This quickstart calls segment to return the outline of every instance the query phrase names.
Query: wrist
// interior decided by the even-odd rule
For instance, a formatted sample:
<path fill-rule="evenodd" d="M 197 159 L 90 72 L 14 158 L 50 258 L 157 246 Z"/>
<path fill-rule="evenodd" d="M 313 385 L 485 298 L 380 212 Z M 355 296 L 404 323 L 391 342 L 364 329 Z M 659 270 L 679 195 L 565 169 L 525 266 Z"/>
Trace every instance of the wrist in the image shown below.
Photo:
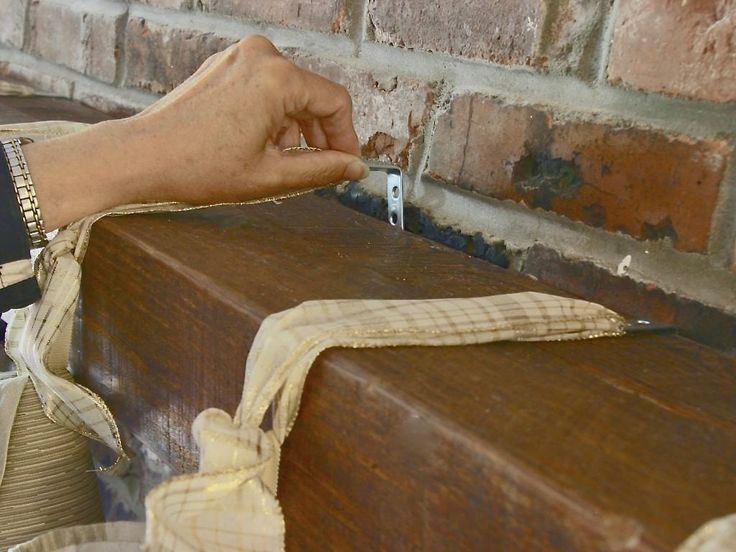
<path fill-rule="evenodd" d="M 39 206 L 46 222 L 46 229 L 51 230 L 97 212 L 123 204 L 138 201 L 146 195 L 141 189 L 145 184 L 143 162 L 137 149 L 134 129 L 126 119 L 98 123 L 78 133 L 25 145 L 23 149 L 35 185 Z"/>
<path fill-rule="evenodd" d="M 10 163 L 4 154 L 0 152 L 0 311 L 26 306 L 39 298 L 40 290 L 34 278 L 30 252 L 31 244 L 26 223 L 18 201 L 18 194 L 14 179 L 18 172 L 16 163 Z"/>
<path fill-rule="evenodd" d="M 30 245 L 34 248 L 43 247 L 47 242 L 43 219 L 38 204 L 35 189 L 21 145 L 31 143 L 32 140 L 20 138 L 14 138 L 7 140 L 3 140 L 1 144 L 3 161 L 7 164 L 8 173 L 17 204 Z"/>

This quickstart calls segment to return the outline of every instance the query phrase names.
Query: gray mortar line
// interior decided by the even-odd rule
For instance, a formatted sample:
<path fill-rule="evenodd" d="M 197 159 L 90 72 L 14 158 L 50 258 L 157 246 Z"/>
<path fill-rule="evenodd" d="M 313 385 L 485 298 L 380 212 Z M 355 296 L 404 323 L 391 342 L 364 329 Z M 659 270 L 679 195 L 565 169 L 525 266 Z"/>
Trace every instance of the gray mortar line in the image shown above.
<path fill-rule="evenodd" d="M 595 89 L 575 79 L 535 74 L 526 69 L 502 68 L 486 63 L 418 52 L 408 52 L 388 46 L 369 43 L 363 50 L 360 58 L 352 58 L 353 44 L 347 37 L 332 37 L 317 33 L 257 24 L 245 24 L 232 20 L 189 13 L 177 13 L 135 4 L 130 13 L 167 25 L 220 34 L 234 38 L 260 31 L 282 47 L 290 46 L 324 57 L 332 57 L 371 71 L 390 71 L 436 81 L 450 76 L 447 91 L 453 83 L 458 91 L 484 91 L 513 101 L 527 103 L 557 104 L 579 112 L 605 113 L 634 121 L 641 120 L 657 123 L 664 129 L 698 135 L 736 132 L 736 107 L 713 105 L 706 102 L 676 99 L 605 87 Z M 86 92 L 131 108 L 140 109 L 155 101 L 157 96 L 142 91 L 115 87 L 11 48 L 0 47 L 3 60 L 78 85 Z M 672 251 L 656 255 L 661 261 L 679 266 L 674 272 L 681 271 L 697 280 L 708 261 L 681 261 L 689 255 Z M 727 230 L 735 224 L 731 221 L 719 224 L 713 246 L 720 262 L 731 255 L 727 250 L 733 239 Z M 514 212 L 514 219 L 530 215 L 540 229 L 553 225 L 563 245 L 571 243 L 565 224 L 558 221 L 544 223 L 539 220 L 540 212 Z M 727 192 L 726 199 L 719 202 L 719 212 L 726 211 L 721 217 L 727 217 L 732 212 L 733 194 Z M 452 205 L 452 200 L 443 207 L 449 212 L 458 212 L 453 224 L 467 222 L 465 212 Z M 656 250 L 657 244 L 642 246 L 639 242 L 620 236 L 634 251 Z M 411 194 L 420 203 L 424 201 L 419 196 L 426 191 L 426 185 L 418 176 Z M 487 201 L 484 208 L 475 207 L 477 222 L 487 221 L 477 227 L 488 227 Z M 677 291 L 679 279 L 671 276 L 658 286 L 668 290 Z M 645 274 L 653 274 L 651 261 L 655 256 L 647 254 L 650 260 L 640 272 L 641 278 L 648 279 Z M 579 247 L 568 247 L 562 253 L 579 257 Z M 727 275 L 722 289 L 734 288 L 732 277 Z M 430 136 L 425 138 L 422 163 L 431 144 Z M 734 170 L 731 165 L 730 176 L 724 182 L 733 189 Z M 494 212 L 508 213 L 508 208 L 495 205 Z M 573 233 L 580 235 L 582 229 L 599 232 L 582 226 Z M 613 259 L 609 254 L 607 262 L 611 271 Z M 540 230 L 536 234 L 545 237 L 547 233 Z M 458 192 L 454 192 L 455 199 L 463 197 Z M 703 301 L 721 305 L 720 301 Z M 695 298 L 699 293 L 689 292 Z M 504 233 L 495 232 L 496 237 Z"/>
<path fill-rule="evenodd" d="M 600 86 L 607 85 L 607 72 L 615 27 L 615 23 L 618 16 L 618 12 L 619 0 L 614 0 L 612 4 L 605 22 L 598 49 L 598 69 L 596 79 L 596 83 Z"/>
<path fill-rule="evenodd" d="M 710 255 L 714 262 L 727 267 L 736 262 L 736 155 L 732 155 L 721 182 L 721 187 L 713 217 L 708 248 Z M 736 143 L 732 144 L 736 150 Z"/>
<path fill-rule="evenodd" d="M 422 146 L 418 161 L 412 164 L 409 168 L 408 174 L 411 175 L 413 170 L 414 179 L 405 178 L 405 182 L 410 184 L 404 187 L 404 197 L 411 201 L 417 182 L 427 168 L 435 131 L 439 116 L 443 111 L 446 104 L 449 100 L 451 95 L 451 91 L 444 81 L 440 81 L 435 88 L 435 98 L 430 110 L 424 130 L 422 141 Z"/>
<path fill-rule="evenodd" d="M 352 57 L 354 50 L 354 43 L 347 35 L 332 35 L 263 23 L 242 21 L 202 12 L 178 12 L 134 3 L 130 8 L 130 17 L 140 17 L 159 25 L 203 33 L 210 33 L 235 41 L 249 35 L 258 34 L 265 36 L 281 48 L 296 48 L 326 56 Z"/>
<path fill-rule="evenodd" d="M 365 41 L 366 35 L 366 29 L 369 18 L 367 14 L 368 6 L 368 0 L 348 0 L 348 6 L 350 21 L 350 30 L 349 35 L 354 44 L 354 49 L 353 56 L 360 57 L 362 46 Z"/>
<path fill-rule="evenodd" d="M 113 83 L 116 87 L 122 87 L 125 81 L 127 71 L 126 54 L 126 44 L 127 24 L 129 19 L 130 7 L 126 2 L 127 9 L 117 22 L 115 27 L 116 39 L 115 45 L 118 56 L 115 75 Z"/>
<path fill-rule="evenodd" d="M 542 105 L 574 113 L 607 117 L 614 122 L 625 121 L 635 125 L 643 123 L 667 131 L 683 133 L 702 138 L 736 133 L 736 104 L 722 104 L 650 94 L 634 90 L 618 88 L 607 85 L 593 86 L 573 77 L 537 73 L 530 68 L 501 66 L 480 60 L 462 59 L 442 54 L 406 50 L 368 41 L 363 43 L 359 57 L 354 57 L 355 45 L 346 35 L 332 35 L 277 26 L 272 24 L 244 22 L 215 15 L 190 12 L 177 12 L 133 3 L 130 15 L 142 17 L 159 24 L 219 35 L 236 40 L 248 34 L 263 34 L 281 48 L 295 48 L 306 53 L 363 68 L 369 71 L 400 74 L 431 82 L 445 80 L 460 92 L 483 92 L 514 103 Z"/>
<path fill-rule="evenodd" d="M 308 53 L 354 65 L 362 65 L 367 70 L 409 75 L 427 81 L 447 80 L 459 92 L 482 92 L 515 103 L 543 105 L 576 113 L 603 115 L 618 122 L 622 120 L 636 124 L 644 123 L 672 132 L 680 132 L 699 137 L 711 137 L 717 134 L 736 134 L 736 106 L 713 104 L 703 101 L 672 98 L 612 87 L 607 85 L 593 87 L 575 78 L 534 73 L 531 69 L 519 67 L 504 67 L 477 60 L 464 60 L 445 55 L 405 50 L 371 42 L 364 42 L 360 58 L 354 58 L 355 44 L 349 37 L 342 35 L 337 36 L 259 23 L 250 23 L 199 12 L 178 12 L 132 3 L 128 17 L 138 16 L 159 24 L 219 35 L 236 40 L 248 34 L 263 34 L 282 48 L 295 48 Z"/>
<path fill-rule="evenodd" d="M 558 20 L 560 8 L 560 0 L 547 0 L 544 4 L 541 26 L 539 23 L 534 27 L 540 31 L 535 33 L 535 39 L 532 49 L 533 55 L 533 59 L 538 59 L 547 55 L 548 48 L 554 41 L 552 34 L 552 30 Z"/>
<path fill-rule="evenodd" d="M 32 22 L 33 18 L 32 18 L 31 14 L 34 4 L 31 0 L 27 0 L 24 17 L 23 35 L 22 40 L 22 50 L 29 51 L 31 46 L 32 28 L 33 27 Z"/>
<path fill-rule="evenodd" d="M 442 185 L 427 179 L 419 179 L 415 185 L 413 195 L 409 202 L 433 218 L 438 224 L 452 227 L 471 235 L 479 231 L 488 242 L 503 241 L 509 249 L 523 251 L 538 243 L 555 250 L 568 259 L 589 262 L 614 274 L 623 258 L 631 254 L 632 260 L 627 276 L 644 284 L 650 283 L 667 292 L 736 314 L 736 274 L 712 265 L 704 255 L 678 252 L 665 243 L 641 242 L 628 236 L 586 226 L 544 211 L 527 209 L 510 201 L 499 201 Z"/>
<path fill-rule="evenodd" d="M 76 82 L 72 98 L 76 100 L 84 100 L 82 93 L 87 96 L 97 96 L 112 103 L 137 111 L 141 111 L 159 99 L 160 96 L 147 92 L 131 89 L 120 89 L 106 83 L 87 78 L 79 78 Z M 117 94 L 116 91 L 123 92 Z"/>
<path fill-rule="evenodd" d="M 29 65 L 16 63 L 4 56 L 3 52 L 15 52 L 23 54 L 17 50 L 10 48 L 6 48 L 0 45 L 0 62 L 7 64 L 7 71 L 11 74 L 29 83 L 32 86 L 34 94 L 41 96 L 68 98 L 72 98 L 73 87 L 74 83 L 69 79 L 52 75 L 38 71 L 36 62 L 37 58 L 29 54 L 24 54 L 34 61 Z M 49 83 L 39 83 L 37 79 L 46 79 L 50 81 Z"/>
<path fill-rule="evenodd" d="M 668 131 L 685 133 L 698 137 L 709 137 L 724 133 L 732 134 L 736 132 L 736 104 L 712 104 L 708 102 L 653 95 L 637 91 L 606 86 L 595 87 L 575 78 L 535 73 L 531 69 L 501 67 L 475 60 L 460 60 L 435 53 L 409 52 L 383 45 L 370 43 L 363 47 L 362 59 L 377 67 L 401 70 L 419 79 L 432 80 L 446 79 L 459 92 L 481 92 L 523 105 L 542 105 L 574 113 L 602 116 L 614 121 L 628 121 L 636 125 L 643 123 Z"/>
<path fill-rule="evenodd" d="M 32 55 L 18 50 L 0 46 L 0 60 L 7 62 L 49 77 L 64 80 L 70 83 L 73 87 L 69 98 L 76 98 L 76 88 L 81 87 L 87 92 L 123 106 L 139 110 L 145 108 L 156 100 L 158 96 L 150 93 L 128 88 L 120 88 L 110 84 L 102 82 L 67 68 L 38 58 Z"/>

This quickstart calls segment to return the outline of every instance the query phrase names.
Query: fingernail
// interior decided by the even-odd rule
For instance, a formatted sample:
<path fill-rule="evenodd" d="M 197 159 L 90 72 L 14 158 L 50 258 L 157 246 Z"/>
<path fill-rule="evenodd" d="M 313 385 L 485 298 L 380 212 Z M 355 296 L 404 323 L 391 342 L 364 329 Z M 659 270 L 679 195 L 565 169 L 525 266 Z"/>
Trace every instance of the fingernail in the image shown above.
<path fill-rule="evenodd" d="M 352 181 L 357 180 L 361 180 L 367 177 L 369 173 L 369 168 L 364 162 L 357 160 L 350 162 L 345 169 L 344 178 Z"/>

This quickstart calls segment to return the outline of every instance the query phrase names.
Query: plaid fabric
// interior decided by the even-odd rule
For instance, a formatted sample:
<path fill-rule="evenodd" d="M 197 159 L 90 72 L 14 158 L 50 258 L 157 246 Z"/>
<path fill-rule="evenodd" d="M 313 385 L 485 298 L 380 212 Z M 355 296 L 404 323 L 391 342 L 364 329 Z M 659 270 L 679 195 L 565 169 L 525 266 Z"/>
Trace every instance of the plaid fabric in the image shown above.
<path fill-rule="evenodd" d="M 187 209 L 186 205 L 158 204 L 125 207 L 84 219 L 61 230 L 42 252 L 37 262 L 37 278 L 43 292 L 40 300 L 26 308 L 13 311 L 5 338 L 6 353 L 14 362 L 18 376 L 30 376 L 38 393 L 45 412 L 51 420 L 83 435 L 102 442 L 117 452 L 120 460 L 125 458 L 117 427 L 110 412 L 99 396 L 82 386 L 71 382 L 57 375 L 66 371 L 71 343 L 72 320 L 81 282 L 81 265 L 92 224 L 104 215 Z M 0 137 L 25 136 L 40 140 L 77 131 L 87 126 L 78 123 L 50 122 L 0 127 Z M 0 435 L 9 433 L 15 417 L 17 401 L 6 402 L 0 417 Z M 7 269 L 7 279 L 15 278 L 28 269 L 19 265 Z M 0 446 L 0 485 L 7 452 L 6 447 Z M 0 400 L 2 400 L 3 387 L 10 384 L 11 378 L 6 378 L 0 384 Z"/>
<path fill-rule="evenodd" d="M 736 548 L 736 514 L 729 515 L 711 520 L 705 523 L 683 543 L 677 548 L 676 552 L 733 552 Z"/>
<path fill-rule="evenodd" d="M 0 265 L 0 288 L 4 288 L 18 283 L 33 277 L 33 265 L 29 258 L 15 261 Z"/>
<path fill-rule="evenodd" d="M 201 413 L 194 422 L 193 430 L 200 450 L 200 473 L 174 478 L 153 490 L 147 498 L 147 544 L 154 550 L 281 550 L 284 542 L 284 523 L 276 497 L 280 449 L 295 421 L 304 384 L 309 369 L 320 352 L 331 347 L 379 347 L 412 345 L 435 346 L 463 345 L 505 340 L 554 340 L 583 339 L 623 333 L 624 320 L 615 313 L 593 303 L 536 293 L 517 294 L 461 299 L 419 300 L 363 300 L 311 301 L 267 318 L 259 330 L 247 359 L 243 396 L 234 418 L 221 410 L 209 409 Z M 272 416 L 272 429 L 266 432 L 260 428 L 264 415 L 269 408 Z"/>
<path fill-rule="evenodd" d="M 248 357 L 242 399 L 234 417 L 218 409 L 207 409 L 196 418 L 193 429 L 200 451 L 199 473 L 176 477 L 154 489 L 147 497 L 146 549 L 161 551 L 260 551 L 283 550 L 285 525 L 276 495 L 280 449 L 295 421 L 307 372 L 320 352 L 331 347 L 439 346 L 462 345 L 507 340 L 566 340 L 618 335 L 624 332 L 624 319 L 609 310 L 588 302 L 534 293 L 518 294 L 461 299 L 392 301 L 370 300 L 310 301 L 267 318 L 261 326 Z M 122 456 L 123 452 L 115 422 L 103 401 L 91 391 L 55 375 L 66 369 L 71 340 L 71 321 L 79 290 L 82 262 L 92 224 L 103 215 L 189 209 L 185 205 L 164 204 L 126 207 L 82 220 L 63 229 L 44 250 L 38 264 L 38 276 L 43 292 L 40 302 L 16 312 L 7 335 L 6 349 L 17 365 L 17 375 L 0 378 L 0 436 L 10 434 L 17 406 L 18 382 L 31 376 L 49 419 L 114 448 Z M 77 542 L 109 538 L 133 547 L 140 536 L 140 528 L 92 527 L 59 532 L 22 546 L 24 551 L 47 550 Z M 683 545 L 681 552 L 704 551 L 709 543 L 726 542 L 733 545 L 733 517 L 707 525 Z M 0 127 L 0 137 L 20 135 L 41 139 L 79 130 L 83 124 L 53 123 Z M 9 281 L 27 272 L 26 267 L 14 267 L 1 270 L 0 277 Z M 264 431 L 259 427 L 268 408 L 272 409 L 272 430 Z M 0 475 L 5 463 L 5 451 L 0 438 Z"/>

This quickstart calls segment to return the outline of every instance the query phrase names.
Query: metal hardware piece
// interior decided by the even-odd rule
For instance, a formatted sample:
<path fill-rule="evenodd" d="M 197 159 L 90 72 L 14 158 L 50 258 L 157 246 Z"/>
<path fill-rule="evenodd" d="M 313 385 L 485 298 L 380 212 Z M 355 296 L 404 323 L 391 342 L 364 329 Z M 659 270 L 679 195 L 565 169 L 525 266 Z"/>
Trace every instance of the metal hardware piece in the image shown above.
<path fill-rule="evenodd" d="M 677 332 L 677 328 L 672 325 L 659 323 L 647 320 L 640 320 L 637 319 L 633 320 L 627 320 L 625 329 L 626 333 L 663 333 L 665 334 Z"/>
<path fill-rule="evenodd" d="M 392 225 L 404 229 L 403 194 L 403 174 L 400 167 L 394 165 L 372 162 L 368 165 L 372 172 L 382 172 L 386 174 L 386 196 L 388 207 L 388 222 Z"/>

